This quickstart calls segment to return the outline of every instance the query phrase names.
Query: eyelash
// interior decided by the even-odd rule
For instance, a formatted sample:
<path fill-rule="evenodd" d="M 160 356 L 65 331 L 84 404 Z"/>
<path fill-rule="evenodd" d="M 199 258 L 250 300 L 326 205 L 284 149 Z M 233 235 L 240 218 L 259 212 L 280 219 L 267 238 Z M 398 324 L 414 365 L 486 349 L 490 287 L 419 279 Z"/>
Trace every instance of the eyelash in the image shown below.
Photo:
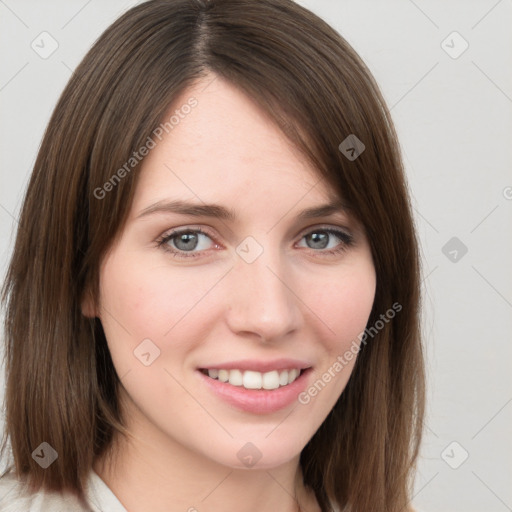
<path fill-rule="evenodd" d="M 157 247 L 161 248 L 166 252 L 171 254 L 175 257 L 182 258 L 193 258 L 200 257 L 203 251 L 190 252 L 186 251 L 172 249 L 166 243 L 182 234 L 202 234 L 206 236 L 216 243 L 212 236 L 200 228 L 187 228 L 172 231 L 163 235 L 156 241 Z M 327 227 L 329 228 L 316 228 L 307 232 L 302 235 L 300 240 L 311 234 L 321 232 L 336 236 L 341 241 L 338 247 L 333 249 L 323 250 L 310 249 L 311 251 L 320 253 L 324 256 L 334 256 L 342 253 L 354 244 L 353 236 L 338 229 Z"/>

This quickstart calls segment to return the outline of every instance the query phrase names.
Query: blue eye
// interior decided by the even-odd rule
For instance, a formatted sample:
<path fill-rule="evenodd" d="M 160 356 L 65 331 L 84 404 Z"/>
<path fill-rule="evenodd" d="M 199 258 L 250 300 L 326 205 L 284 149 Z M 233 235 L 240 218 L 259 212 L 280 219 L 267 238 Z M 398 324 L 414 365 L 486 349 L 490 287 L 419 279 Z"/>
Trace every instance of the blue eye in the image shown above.
<path fill-rule="evenodd" d="M 164 235 L 157 241 L 157 245 L 167 252 L 178 258 L 200 257 L 202 252 L 214 247 L 219 247 L 213 240 L 211 236 L 199 228 L 188 228 L 186 229 L 176 230 Z M 353 245 L 353 236 L 341 230 L 330 228 L 318 228 L 310 231 L 300 238 L 306 241 L 306 247 L 323 256 L 336 255 L 346 250 Z"/>
<path fill-rule="evenodd" d="M 345 250 L 353 244 L 353 237 L 343 231 L 331 228 L 322 228 L 311 231 L 303 236 L 301 240 L 306 240 L 306 243 L 309 243 L 308 247 L 315 250 L 320 249 L 320 251 L 315 251 L 324 254 L 337 254 Z"/>
<path fill-rule="evenodd" d="M 208 234 L 197 228 L 175 231 L 166 235 L 158 241 L 158 246 L 162 247 L 165 250 L 172 253 L 177 256 L 182 257 L 194 257 L 197 255 L 193 252 L 198 252 L 208 249 L 207 244 L 208 246 L 207 240 L 212 241 Z"/>

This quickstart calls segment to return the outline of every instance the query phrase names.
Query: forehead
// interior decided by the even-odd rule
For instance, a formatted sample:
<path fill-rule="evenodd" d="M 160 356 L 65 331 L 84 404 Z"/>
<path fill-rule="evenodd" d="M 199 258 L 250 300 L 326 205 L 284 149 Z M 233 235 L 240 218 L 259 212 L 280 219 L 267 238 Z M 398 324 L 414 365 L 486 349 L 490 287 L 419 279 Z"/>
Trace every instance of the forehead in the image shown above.
<path fill-rule="evenodd" d="M 153 202 L 167 198 L 194 198 L 201 201 L 236 204 L 237 209 L 241 210 L 256 206 L 267 208 L 281 204 L 290 206 L 299 201 L 305 201 L 304 205 L 337 198 L 333 190 L 258 105 L 236 87 L 218 77 L 204 80 L 187 89 L 175 100 L 163 119 L 161 139 L 153 137 L 156 143 L 142 163 L 141 173 L 132 209 L 138 211 Z"/>

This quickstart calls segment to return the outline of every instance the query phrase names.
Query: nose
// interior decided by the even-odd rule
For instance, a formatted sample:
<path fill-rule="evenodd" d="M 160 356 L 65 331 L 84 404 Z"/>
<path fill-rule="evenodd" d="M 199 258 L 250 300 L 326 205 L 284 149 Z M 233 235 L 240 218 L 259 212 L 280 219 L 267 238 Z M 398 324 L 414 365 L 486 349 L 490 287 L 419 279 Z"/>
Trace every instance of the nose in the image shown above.
<path fill-rule="evenodd" d="M 255 262 L 249 263 L 237 258 L 234 269 L 230 274 L 229 292 L 227 296 L 227 322 L 232 332 L 240 336 L 251 336 L 266 342 L 277 341 L 296 331 L 301 327 L 303 319 L 300 307 L 301 303 L 300 299 L 294 292 L 292 273 L 281 260 L 279 254 L 264 251 Z"/>

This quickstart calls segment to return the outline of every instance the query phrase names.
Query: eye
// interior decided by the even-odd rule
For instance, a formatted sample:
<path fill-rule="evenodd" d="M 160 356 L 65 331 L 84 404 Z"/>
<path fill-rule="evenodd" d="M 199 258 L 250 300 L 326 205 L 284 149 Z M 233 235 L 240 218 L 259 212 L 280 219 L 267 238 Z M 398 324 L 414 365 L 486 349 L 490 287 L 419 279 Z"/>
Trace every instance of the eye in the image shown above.
<path fill-rule="evenodd" d="M 340 230 L 332 228 L 317 228 L 303 236 L 301 240 L 306 240 L 306 247 L 327 255 L 340 253 L 345 250 L 353 244 L 353 239 L 352 235 Z"/>
<path fill-rule="evenodd" d="M 198 256 L 200 252 L 210 248 L 213 241 L 210 236 L 199 228 L 188 228 L 181 230 L 177 230 L 166 234 L 157 241 L 158 246 L 178 257 L 194 257 Z"/>
<path fill-rule="evenodd" d="M 203 251 L 213 248 L 219 248 L 210 235 L 199 228 L 187 228 L 175 230 L 165 234 L 156 241 L 158 247 L 178 258 L 199 257 Z M 318 228 L 309 232 L 302 236 L 301 241 L 305 240 L 307 249 L 311 249 L 316 253 L 327 256 L 338 254 L 348 249 L 353 243 L 353 236 L 341 230 L 333 228 Z"/>

